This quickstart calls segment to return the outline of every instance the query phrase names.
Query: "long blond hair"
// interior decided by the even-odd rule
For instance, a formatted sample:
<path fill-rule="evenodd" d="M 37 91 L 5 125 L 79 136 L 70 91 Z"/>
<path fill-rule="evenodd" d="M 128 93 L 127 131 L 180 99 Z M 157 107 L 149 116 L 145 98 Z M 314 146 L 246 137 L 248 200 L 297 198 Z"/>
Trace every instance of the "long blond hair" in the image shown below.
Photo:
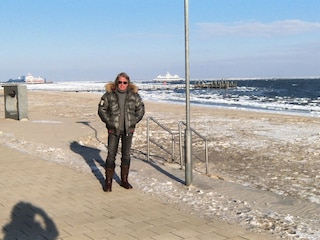
<path fill-rule="evenodd" d="M 124 72 L 122 72 L 118 74 L 114 82 L 117 86 L 118 82 L 118 81 L 120 77 L 123 77 L 128 80 L 128 84 L 130 84 L 130 78 L 128 74 Z"/>

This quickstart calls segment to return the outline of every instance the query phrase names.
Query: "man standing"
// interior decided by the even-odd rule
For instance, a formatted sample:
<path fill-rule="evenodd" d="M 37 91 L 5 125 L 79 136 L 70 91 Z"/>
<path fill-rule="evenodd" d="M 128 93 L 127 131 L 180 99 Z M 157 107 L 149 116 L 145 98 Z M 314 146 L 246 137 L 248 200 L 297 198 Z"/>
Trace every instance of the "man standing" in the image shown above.
<path fill-rule="evenodd" d="M 98 109 L 98 113 L 102 121 L 105 123 L 108 130 L 108 153 L 106 161 L 105 170 L 106 177 L 104 191 L 107 192 L 112 192 L 112 182 L 114 174 L 116 156 L 120 139 L 121 139 L 121 186 L 127 189 L 131 189 L 132 187 L 128 181 L 128 177 L 130 165 L 130 153 L 133 135 L 136 125 L 143 118 L 145 111 L 144 104 L 138 92 L 138 87 L 130 82 L 130 77 L 125 73 L 123 72 L 118 74 L 114 82 L 105 85 L 106 93 L 101 98 Z"/>

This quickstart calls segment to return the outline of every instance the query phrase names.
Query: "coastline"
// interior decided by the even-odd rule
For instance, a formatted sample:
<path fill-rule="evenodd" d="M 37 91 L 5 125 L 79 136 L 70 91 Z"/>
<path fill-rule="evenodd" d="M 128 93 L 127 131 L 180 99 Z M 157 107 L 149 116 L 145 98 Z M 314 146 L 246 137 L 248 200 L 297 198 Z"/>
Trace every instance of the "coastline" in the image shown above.
<path fill-rule="evenodd" d="M 196 184 L 188 190 L 199 203 L 203 200 L 203 205 L 196 205 L 207 217 L 220 217 L 227 221 L 233 221 L 252 229 L 256 220 L 256 230 L 263 229 L 281 236 L 287 235 L 294 236 L 302 231 L 303 226 L 310 226 L 306 231 L 315 231 L 314 227 L 319 226 L 319 196 L 320 176 L 318 172 L 319 167 L 320 131 L 320 119 L 311 117 L 266 113 L 232 109 L 215 108 L 197 105 L 191 107 L 191 127 L 209 139 L 209 149 L 210 175 L 205 177 L 203 162 L 195 160 L 194 164 Z M 4 109 L 0 109 L 0 122 L 6 121 L 6 124 L 1 124 L 1 143 L 40 156 L 45 159 L 75 166 L 82 169 L 70 149 L 70 143 L 75 140 L 84 145 L 100 149 L 104 156 L 107 136 L 104 125 L 97 116 L 97 105 L 101 95 L 89 93 L 73 93 L 42 91 L 28 91 L 29 121 L 4 120 Z M 152 116 L 177 134 L 178 122 L 185 119 L 185 108 L 180 104 L 159 103 L 145 100 L 146 116 L 138 125 L 134 139 L 133 148 L 135 158 L 145 158 L 146 146 L 146 119 Z M 187 205 L 194 210 L 195 206 L 185 200 L 183 205 L 177 195 L 186 194 L 186 189 L 179 182 L 157 189 L 165 200 L 179 205 L 183 209 Z M 170 156 L 152 146 L 152 161 L 169 168 L 183 179 L 183 171 L 175 169 L 171 166 L 164 163 Z M 139 169 L 134 177 L 141 190 L 157 195 L 156 190 L 149 189 L 155 175 L 140 175 Z M 196 143 L 193 151 L 199 155 L 203 154 L 203 146 L 195 139 Z M 160 191 L 169 186 L 172 194 L 172 187 L 177 187 L 176 193 L 171 196 Z M 162 131 L 154 130 L 158 137 L 165 141 L 169 138 Z M 55 136 L 46 136 L 47 128 L 54 129 Z M 215 202 L 216 206 L 209 212 L 207 202 Z M 291 224 L 278 220 L 290 216 Z M 0 105 L 4 106 L 3 99 L 3 92 L 0 92 Z M 249 223 L 239 217 L 252 217 Z M 267 217 L 262 223 L 258 222 L 263 216 Z M 229 210 L 222 210 L 226 205 Z M 248 188 L 253 194 L 243 194 L 249 192 Z M 241 211 L 238 215 L 235 210 Z M 164 177 L 157 174 L 160 179 Z M 201 190 L 202 194 L 197 193 Z"/>

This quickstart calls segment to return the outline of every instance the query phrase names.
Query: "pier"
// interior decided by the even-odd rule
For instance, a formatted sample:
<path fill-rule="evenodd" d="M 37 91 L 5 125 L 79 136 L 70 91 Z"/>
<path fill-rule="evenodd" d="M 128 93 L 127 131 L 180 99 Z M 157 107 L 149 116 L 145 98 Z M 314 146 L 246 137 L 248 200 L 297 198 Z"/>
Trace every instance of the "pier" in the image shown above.
<path fill-rule="evenodd" d="M 216 80 L 214 81 L 195 81 L 191 83 L 190 84 L 190 88 L 193 89 L 216 88 L 219 89 L 235 88 L 237 87 L 237 83 L 236 81 L 222 80 Z M 185 87 L 185 83 L 181 84 L 164 84 L 166 83 L 161 84 L 149 83 L 147 84 L 138 84 L 140 90 L 169 90 L 184 89 Z"/>
<path fill-rule="evenodd" d="M 214 81 L 197 81 L 193 84 L 193 88 L 223 88 L 221 89 L 229 88 L 233 88 L 237 87 L 237 82 L 235 81 L 221 80 L 218 80 Z"/>

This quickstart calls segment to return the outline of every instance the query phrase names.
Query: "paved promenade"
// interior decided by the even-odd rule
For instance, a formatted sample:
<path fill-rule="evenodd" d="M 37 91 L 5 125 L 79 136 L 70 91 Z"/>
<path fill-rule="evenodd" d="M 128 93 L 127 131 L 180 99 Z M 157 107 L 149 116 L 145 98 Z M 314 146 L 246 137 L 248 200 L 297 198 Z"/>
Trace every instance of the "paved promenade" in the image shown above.
<path fill-rule="evenodd" d="M 217 240 L 230 239 L 236 240 L 253 239 L 269 239 L 262 235 L 247 232 L 242 228 L 218 221 L 212 220 L 208 221 L 193 215 L 182 212 L 169 205 L 161 203 L 159 199 L 153 197 L 136 189 L 126 190 L 114 183 L 113 192 L 109 193 L 103 192 L 100 185 L 92 175 L 81 173 L 69 167 L 40 159 L 29 154 L 25 154 L 0 144 L 1 159 L 0 182 L 0 223 L 2 230 L 0 234 L 0 239 L 15 239 L 24 240 L 49 239 L 73 240 L 92 239 L 100 240 L 107 239 L 152 239 L 156 240 L 163 239 L 213 239 Z"/>

